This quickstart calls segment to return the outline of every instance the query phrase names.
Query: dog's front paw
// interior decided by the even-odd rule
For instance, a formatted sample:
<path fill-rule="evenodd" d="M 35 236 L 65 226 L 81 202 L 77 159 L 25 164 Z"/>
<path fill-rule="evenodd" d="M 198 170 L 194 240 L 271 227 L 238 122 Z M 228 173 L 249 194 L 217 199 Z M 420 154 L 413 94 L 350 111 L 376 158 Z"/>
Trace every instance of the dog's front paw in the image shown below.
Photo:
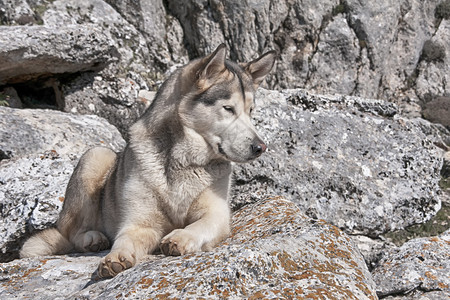
<path fill-rule="evenodd" d="M 171 255 L 176 256 L 201 251 L 201 246 L 196 238 L 188 231 L 184 229 L 176 229 L 162 239 L 160 246 L 161 251 L 166 255 Z"/>
<path fill-rule="evenodd" d="M 102 260 L 99 265 L 98 270 L 98 276 L 101 278 L 108 278 L 116 276 L 119 273 L 135 265 L 136 261 L 135 256 L 128 251 L 112 251 L 106 256 Z"/>
<path fill-rule="evenodd" d="M 109 245 L 109 241 L 106 236 L 102 233 L 98 231 L 89 231 L 84 234 L 83 241 L 83 250 L 87 252 L 98 252 L 109 248 L 110 244 Z"/>

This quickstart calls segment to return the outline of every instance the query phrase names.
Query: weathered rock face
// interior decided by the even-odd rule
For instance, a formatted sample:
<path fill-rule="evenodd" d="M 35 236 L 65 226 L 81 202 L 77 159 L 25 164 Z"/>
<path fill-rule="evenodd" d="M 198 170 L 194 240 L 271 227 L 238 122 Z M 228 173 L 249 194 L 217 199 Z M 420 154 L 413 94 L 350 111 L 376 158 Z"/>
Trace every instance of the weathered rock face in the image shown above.
<path fill-rule="evenodd" d="M 68 112 L 87 114 L 97 114 L 105 118 L 114 125 L 126 136 L 128 128 L 144 110 L 149 99 L 139 97 L 139 91 L 154 88 L 164 77 L 163 73 L 173 66 L 186 63 L 187 57 L 181 45 L 183 37 L 182 30 L 176 19 L 166 15 L 162 1 L 109 1 L 112 5 L 100 0 L 91 0 L 74 3 L 68 0 L 57 0 L 48 5 L 42 16 L 44 24 L 57 27 L 77 23 L 91 23 L 100 28 L 108 38 L 109 43 L 115 47 L 120 55 L 120 61 L 107 67 L 98 74 L 86 73 L 63 83 L 62 90 L 65 105 L 64 110 Z"/>
<path fill-rule="evenodd" d="M 87 299 L 123 297 L 142 298 L 155 298 L 167 296 L 178 298 L 203 297 L 210 299 L 273 298 L 310 297 L 320 297 L 326 299 L 376 299 L 374 284 L 358 250 L 347 236 L 334 226 L 305 217 L 293 203 L 279 198 L 272 198 L 244 208 L 234 214 L 231 235 L 225 242 L 210 252 L 194 254 L 178 257 L 152 256 L 134 268 L 124 272 L 112 279 L 98 282 L 91 280 L 91 273 L 95 271 L 99 258 L 95 256 L 70 257 L 66 256 L 18 260 L 1 266 L 2 285 L 0 287 L 0 298 L 31 296 L 38 299 L 51 298 L 80 298 Z"/>
<path fill-rule="evenodd" d="M 372 274 L 377 286 L 377 293 L 379 296 L 407 294 L 415 291 L 413 299 L 421 297 L 429 297 L 427 299 L 448 299 L 450 296 L 450 263 L 449 257 L 450 249 L 450 230 L 437 237 L 421 238 L 412 240 L 406 243 L 398 249 L 394 249 L 387 252 L 377 267 L 373 270 Z"/>
<path fill-rule="evenodd" d="M 306 88 L 318 93 L 355 95 L 364 97 L 390 100 L 398 104 L 400 112 L 412 116 L 419 116 L 422 104 L 450 94 L 449 75 L 450 64 L 449 27 L 449 0 L 432 1 L 404 0 L 395 2 L 384 0 L 375 2 L 351 0 L 347 1 L 331 0 L 322 1 L 302 0 L 227 1 L 173 0 L 140 1 L 92 0 L 74 2 L 67 0 L 0 0 L 0 23 L 5 25 L 38 24 L 64 29 L 67 25 L 84 24 L 98 28 L 109 38 L 105 45 L 93 43 L 100 48 L 114 46 L 120 55 L 120 59 L 97 74 L 86 74 L 61 82 L 63 105 L 65 111 L 100 114 L 126 134 L 126 129 L 142 111 L 144 105 L 138 95 L 140 90 L 153 89 L 166 77 L 165 72 L 214 49 L 219 43 L 226 42 L 233 60 L 247 61 L 270 49 L 277 49 L 280 54 L 275 70 L 268 80 L 267 86 L 273 88 Z M 73 46 L 73 51 L 84 51 Z"/>
<path fill-rule="evenodd" d="M 99 27 L 92 25 L 74 25 L 63 27 L 33 26 L 0 26 L 0 85 L 23 82 L 41 77 L 92 70 L 99 70 L 117 58 L 117 50 L 108 42 L 108 38 Z"/>
<path fill-rule="evenodd" d="M 181 1 L 173 0 L 168 2 L 169 11 L 179 19 L 185 31 L 185 39 L 192 54 L 199 55 L 209 51 L 220 42 L 226 41 L 231 49 L 232 58 L 246 61 L 266 49 L 278 49 L 280 53 L 280 60 L 277 65 L 277 71 L 269 82 L 270 87 L 292 88 L 298 86 L 322 93 L 338 93 L 393 100 L 407 98 L 415 100 L 423 98 L 425 94 L 442 95 L 450 92 L 448 85 L 449 52 L 450 48 L 448 41 L 448 13 L 442 4 L 438 9 L 439 1 L 425 2 L 417 0 L 392 2 L 388 1 L 369 2 L 365 1 L 271 1 L 273 0 L 247 2 L 237 1 Z M 432 48 L 439 48 L 439 55 L 427 56 L 425 44 L 429 39 L 434 43 Z"/>
<path fill-rule="evenodd" d="M 316 96 L 301 90 L 289 90 L 282 92 L 260 90 L 256 96 L 258 108 L 254 115 L 259 132 L 268 145 L 268 152 L 252 163 L 238 166 L 235 171 L 236 186 L 232 204 L 236 207 L 255 201 L 268 194 L 281 195 L 296 202 L 308 215 L 326 220 L 350 233 L 377 236 L 382 233 L 427 220 L 440 209 L 439 190 L 438 185 L 442 163 L 442 152 L 427 136 L 433 127 L 422 120 L 409 120 L 398 116 L 396 106 L 388 102 L 341 96 Z"/>
<path fill-rule="evenodd" d="M 0 25 L 27 25 L 39 23 L 39 15 L 35 14 L 35 13 L 26 0 L 0 0 Z"/>
<path fill-rule="evenodd" d="M 412 84 L 418 97 L 425 102 L 429 102 L 440 96 L 450 96 L 450 88 L 448 84 L 450 77 L 450 72 L 447 71 L 450 69 L 450 48 L 449 44 L 450 36 L 450 20 L 448 16 L 447 19 L 443 19 L 433 36 L 425 41 L 423 45 L 422 54 L 420 61 L 416 69 L 416 72 L 410 75 L 417 78 L 415 84 Z M 447 7 L 447 13 L 450 14 L 450 1 L 446 0 Z M 450 118 L 447 114 L 447 125 Z"/>
<path fill-rule="evenodd" d="M 94 146 L 102 145 L 118 151 L 124 146 L 124 142 L 116 128 L 101 118 L 94 115 L 80 116 L 64 113 L 52 110 L 28 109 L 12 109 L 4 107 L 0 107 L 0 150 L 10 153 L 10 156 L 18 158 L 33 154 L 40 154 L 49 151 L 55 151 L 60 155 L 74 155 L 78 157 L 86 150 Z"/>
<path fill-rule="evenodd" d="M 19 248 L 23 238 L 36 229 L 43 229 L 55 223 L 64 200 L 65 188 L 74 168 L 83 152 L 94 146 L 105 146 L 120 152 L 125 143 L 116 128 L 97 116 L 77 116 L 49 110 L 19 110 L 0 107 L 0 152 L 5 155 L 0 162 L 0 210 L 1 214 L 0 225 L 0 261 L 7 261 L 17 257 Z"/>
<path fill-rule="evenodd" d="M 281 92 L 262 90 L 257 95 L 258 108 L 254 114 L 260 134 L 269 145 L 269 152 L 250 164 L 236 166 L 235 175 L 236 183 L 231 203 L 235 209 L 249 203 L 257 201 L 268 195 L 281 195 L 295 202 L 311 217 L 322 218 L 352 234 L 362 234 L 375 237 L 383 233 L 426 221 L 440 209 L 439 188 L 438 183 L 442 164 L 441 151 L 434 146 L 433 136 L 437 136 L 434 127 L 425 121 L 403 119 L 397 116 L 396 106 L 387 102 L 348 97 L 331 97 L 311 95 L 302 90 L 292 90 Z M 111 133 L 110 128 L 97 123 L 92 126 L 77 120 L 71 121 L 74 117 L 69 115 L 60 119 L 46 121 L 39 111 L 5 110 L 1 149 L 5 155 L 19 157 L 24 154 L 56 150 L 58 161 L 47 163 L 54 168 L 49 174 L 61 173 L 61 185 L 49 186 L 49 192 L 56 201 L 63 195 L 65 185 L 70 175 L 70 169 L 83 152 L 87 143 L 84 139 L 92 140 L 94 144 L 102 144 L 117 150 L 124 142 Z M 31 186 L 41 183 L 39 177 L 18 166 L 30 162 L 29 157 L 5 164 L 3 169 L 8 178 L 22 177 Z M 23 188 L 17 191 L 17 197 L 9 195 L 14 203 L 22 201 Z M 35 169 L 45 168 L 37 157 L 32 157 Z M 55 220 L 60 203 L 48 213 Z M 48 218 L 32 223 L 49 224 Z M 50 115 L 58 112 L 44 111 Z M 13 132 L 19 132 L 14 140 Z M 54 132 L 51 127 L 61 128 Z M 7 190 L 15 191 L 14 185 Z M 31 207 L 38 205 L 32 201 Z M 30 199 L 36 199 L 34 193 Z"/>
<path fill-rule="evenodd" d="M 438 97 L 425 104 L 424 108 L 422 113 L 425 118 L 432 122 L 444 125 L 445 126 L 450 129 L 450 97 Z"/>

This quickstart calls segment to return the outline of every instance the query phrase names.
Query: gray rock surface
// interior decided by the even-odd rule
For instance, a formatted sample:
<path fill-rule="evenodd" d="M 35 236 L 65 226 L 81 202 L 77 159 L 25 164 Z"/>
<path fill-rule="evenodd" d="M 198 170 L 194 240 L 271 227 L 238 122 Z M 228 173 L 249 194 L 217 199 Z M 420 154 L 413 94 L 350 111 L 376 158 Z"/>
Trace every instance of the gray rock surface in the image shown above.
<path fill-rule="evenodd" d="M 450 248 L 450 229 L 438 237 L 420 238 L 408 241 L 398 249 L 393 249 L 387 252 L 379 264 L 372 272 L 373 278 L 377 285 L 377 294 L 380 296 L 409 294 L 407 293 L 416 292 L 410 299 L 448 299 L 450 295 L 450 262 L 449 258 Z M 429 295 L 420 295 L 425 292 L 434 292 Z"/>
<path fill-rule="evenodd" d="M 117 49 L 120 59 L 97 74 L 87 73 L 61 82 L 65 111 L 87 114 L 96 113 L 106 118 L 126 136 L 126 129 L 144 109 L 138 95 L 141 90 L 155 89 L 176 66 L 211 51 L 220 43 L 226 42 L 233 60 L 247 61 L 270 49 L 276 49 L 280 54 L 273 75 L 269 76 L 266 87 L 275 88 L 291 88 L 302 87 L 321 94 L 344 94 L 389 100 L 398 104 L 400 113 L 415 117 L 420 116 L 421 105 L 436 97 L 449 95 L 449 63 L 450 57 L 448 0 L 436 1 L 404 0 L 393 3 L 387 0 L 374 2 L 353 0 L 347 1 L 330 0 L 317 2 L 312 0 L 278 1 L 201 1 L 197 0 L 143 1 L 89 0 L 76 2 L 68 0 L 2 0 L 4 5 L 0 10 L 1 24 L 42 24 L 62 29 L 69 24 L 85 24 L 99 28 L 108 38 L 108 45 L 97 45 L 101 48 L 111 45 Z M 72 48 L 76 52 L 83 49 Z"/>
<path fill-rule="evenodd" d="M 268 146 L 268 152 L 250 164 L 236 166 L 235 175 L 236 185 L 232 205 L 236 208 L 270 194 L 283 196 L 294 201 L 310 216 L 322 218 L 352 234 L 362 234 L 375 237 L 382 233 L 426 221 L 440 209 L 439 185 L 443 151 L 435 146 L 427 135 L 434 130 L 427 121 L 406 119 L 397 115 L 397 107 L 388 102 L 343 96 L 322 96 L 311 94 L 303 90 L 290 90 L 279 92 L 260 89 L 256 96 L 257 108 L 254 114 L 256 125 Z"/>
<path fill-rule="evenodd" d="M 41 154 L 47 151 L 55 151 L 60 155 L 72 155 L 79 156 L 90 147 L 101 145 L 117 150 L 119 150 L 124 146 L 124 142 L 116 128 L 98 116 L 93 115 L 79 116 L 60 112 L 52 110 L 28 109 L 13 109 L 5 107 L 0 107 L 0 150 L 11 153 L 11 156 L 17 158 L 33 154 Z"/>
<path fill-rule="evenodd" d="M 397 247 L 393 243 L 388 241 L 381 236 L 376 238 L 372 238 L 362 235 L 352 235 L 351 237 L 354 242 L 357 246 L 364 258 L 367 265 L 370 271 L 377 265 L 381 258 L 385 255 L 388 250 Z"/>
<path fill-rule="evenodd" d="M 227 240 L 212 251 L 178 257 L 150 256 L 137 266 L 120 274 L 112 279 L 97 282 L 90 275 L 95 271 L 99 258 L 95 256 L 83 256 L 79 257 L 67 256 L 18 260 L 0 265 L 1 275 L 0 295 L 2 299 L 27 296 L 37 299 L 92 299 L 131 298 L 135 299 L 172 297 L 180 298 L 203 297 L 209 299 L 217 299 L 317 297 L 324 299 L 376 299 L 375 286 L 360 254 L 356 247 L 348 237 L 337 228 L 322 221 L 313 220 L 304 216 L 294 204 L 281 198 L 270 198 L 240 210 L 233 215 L 232 234 Z"/>
<path fill-rule="evenodd" d="M 450 72 L 448 71 L 450 68 L 450 19 L 442 19 L 438 28 L 431 38 L 424 42 L 423 46 L 421 59 L 417 67 L 415 75 L 417 79 L 415 83 L 411 86 L 415 86 L 415 91 L 421 100 L 427 102 L 428 99 L 438 96 L 450 96 L 450 87 L 448 83 L 450 80 Z M 447 125 L 450 118 L 450 112 L 447 116 Z M 448 4 L 448 9 L 450 12 L 450 4 Z"/>
<path fill-rule="evenodd" d="M 35 14 L 33 10 L 29 4 L 26 0 L 0 0 L 0 25 L 28 25 L 38 23 L 39 19 L 39 16 Z"/>
<path fill-rule="evenodd" d="M 23 82 L 44 76 L 92 70 L 99 70 L 115 59 L 116 49 L 108 42 L 107 37 L 99 27 L 92 25 L 76 25 L 61 27 L 35 26 L 0 26 L 0 85 Z"/>
<path fill-rule="evenodd" d="M 425 118 L 432 122 L 444 125 L 445 126 L 450 129 L 450 97 L 437 97 L 424 105 L 424 108 L 422 113 Z"/>
<path fill-rule="evenodd" d="M 161 1 L 152 2 L 144 1 L 110 1 L 112 5 L 100 0 L 92 0 L 76 2 L 65 0 L 58 0 L 48 4 L 42 16 L 44 24 L 57 27 L 80 23 L 94 24 L 101 29 L 108 38 L 108 42 L 115 47 L 120 55 L 120 60 L 110 65 L 99 73 L 84 73 L 77 77 L 62 83 L 62 92 L 64 96 L 64 111 L 82 114 L 96 114 L 107 119 L 110 123 L 116 126 L 124 136 L 127 136 L 127 129 L 145 109 L 148 100 L 139 97 L 139 91 L 153 89 L 164 77 L 164 72 L 172 66 L 187 62 L 185 51 L 182 46 L 183 35 L 181 27 L 174 18 L 167 16 Z"/>
<path fill-rule="evenodd" d="M 41 157 L 32 156 L 0 161 L 0 201 L 1 205 L 0 234 L 0 262 L 9 261 L 18 257 L 18 252 L 24 239 L 32 232 L 43 229 L 55 224 L 62 206 L 64 199 L 65 188 L 78 160 L 77 156 L 61 156 L 55 151 L 42 152 Z"/>
<path fill-rule="evenodd" d="M 106 0 L 106 2 L 116 9 L 122 17 L 136 28 L 144 36 L 149 52 L 149 59 L 152 60 L 151 67 L 163 72 L 175 64 L 185 64 L 188 60 L 186 51 L 183 46 L 183 30 L 178 20 L 166 12 L 164 4 L 162 0 L 145 1 L 146 0 Z"/>
<path fill-rule="evenodd" d="M 219 43 L 225 41 L 231 49 L 232 58 L 244 61 L 256 56 L 260 52 L 266 49 L 278 49 L 280 55 L 275 74 L 269 80 L 269 86 L 285 88 L 302 87 L 321 93 L 331 93 L 348 94 L 370 98 L 382 98 L 398 102 L 404 111 L 417 115 L 417 100 L 423 98 L 426 93 L 437 95 L 448 94 L 448 61 L 450 46 L 448 42 L 448 12 L 436 14 L 436 7 L 441 1 L 424 2 L 419 0 L 407 0 L 394 2 L 385 0 L 376 2 L 351 0 L 347 1 L 330 0 L 324 1 L 226 1 L 170 0 L 168 4 L 169 11 L 179 19 L 183 27 L 188 48 L 192 57 L 207 52 Z M 424 45 L 429 39 L 439 45 L 442 54 L 436 59 L 424 61 Z"/>
<path fill-rule="evenodd" d="M 19 248 L 23 239 L 35 230 L 43 229 L 55 223 L 64 200 L 65 187 L 81 155 L 88 149 L 95 146 L 104 146 L 119 151 L 124 147 L 124 141 L 116 128 L 97 116 L 77 116 L 55 111 L 43 110 L 20 110 L 0 107 L 0 150 L 7 155 L 9 159 L 0 160 L 0 236 L 0 261 L 8 261 L 17 257 Z"/>

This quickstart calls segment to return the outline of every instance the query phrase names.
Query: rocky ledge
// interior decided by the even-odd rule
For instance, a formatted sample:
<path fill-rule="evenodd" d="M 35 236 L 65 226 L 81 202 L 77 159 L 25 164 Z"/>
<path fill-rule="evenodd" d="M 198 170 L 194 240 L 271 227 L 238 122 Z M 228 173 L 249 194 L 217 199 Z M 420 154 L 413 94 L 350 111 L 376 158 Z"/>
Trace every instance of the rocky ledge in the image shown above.
<path fill-rule="evenodd" d="M 179 298 L 238 299 L 285 298 L 366 299 L 376 299 L 375 285 L 360 253 L 350 238 L 336 227 L 321 220 L 314 220 L 303 215 L 295 204 L 281 198 L 269 198 L 240 210 L 233 215 L 232 232 L 231 236 L 211 252 L 193 254 L 177 257 L 150 256 L 134 268 L 128 270 L 109 280 L 97 281 L 95 273 L 99 259 L 97 255 L 47 257 L 18 260 L 0 266 L 0 297 L 4 299 L 15 297 L 32 297 L 36 299 L 102 299 L 123 298 L 140 299 Z"/>
<path fill-rule="evenodd" d="M 303 90 L 287 90 L 280 92 L 260 89 L 256 99 L 258 107 L 255 117 L 259 131 L 268 144 L 268 153 L 250 164 L 236 166 L 236 189 L 232 204 L 237 207 L 256 200 L 267 195 L 281 195 L 295 202 L 310 216 L 324 219 L 351 234 L 364 234 L 372 237 L 430 219 L 441 208 L 439 184 L 443 150 L 435 145 L 442 143 L 437 124 L 433 125 L 421 119 L 408 119 L 399 115 L 397 106 L 388 102 L 348 96 L 329 96 L 315 95 Z"/>
<path fill-rule="evenodd" d="M 64 197 L 64 189 L 78 158 L 89 146 L 104 145 L 119 151 L 125 143 L 117 129 L 101 118 L 46 110 L 0 108 L 0 149 L 2 156 L 0 163 L 1 234 L 0 238 L 1 298 L 28 295 L 45 298 L 136 298 L 164 296 L 187 297 L 191 294 L 203 295 L 207 298 L 276 297 L 321 297 L 327 299 L 374 299 L 378 297 L 440 297 L 450 295 L 446 274 L 450 273 L 448 262 L 448 235 L 412 240 L 400 248 L 383 239 L 383 233 L 428 220 L 440 209 L 442 193 L 438 183 L 443 163 L 443 149 L 448 133 L 444 127 L 419 119 L 406 119 L 399 115 L 396 105 L 383 101 L 344 96 L 327 96 L 311 94 L 304 90 L 287 90 L 279 92 L 260 89 L 257 94 L 256 125 L 269 147 L 269 151 L 253 163 L 235 166 L 235 183 L 231 203 L 234 209 L 232 237 L 210 252 L 173 258 L 151 256 L 139 265 L 111 280 L 96 281 L 94 272 L 100 257 L 106 253 L 17 260 L 17 252 L 23 240 L 33 232 L 54 225 Z M 410 254 L 418 247 L 431 251 Z"/>

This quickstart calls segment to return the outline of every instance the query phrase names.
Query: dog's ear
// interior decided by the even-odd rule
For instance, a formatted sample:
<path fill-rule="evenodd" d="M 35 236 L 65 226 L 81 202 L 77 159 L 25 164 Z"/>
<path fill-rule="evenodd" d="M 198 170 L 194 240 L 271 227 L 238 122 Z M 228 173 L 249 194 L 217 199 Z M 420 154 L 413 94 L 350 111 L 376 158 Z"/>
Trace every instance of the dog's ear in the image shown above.
<path fill-rule="evenodd" d="M 252 77 L 254 85 L 258 87 L 265 77 L 271 70 L 274 64 L 275 60 L 277 56 L 277 52 L 273 50 L 264 54 L 258 58 L 246 64 L 244 67 L 247 73 Z"/>
<path fill-rule="evenodd" d="M 202 59 L 201 66 L 197 74 L 197 79 L 207 79 L 212 78 L 220 74 L 226 69 L 225 64 L 225 60 L 227 52 L 224 42 L 217 47 L 215 51 Z"/>

